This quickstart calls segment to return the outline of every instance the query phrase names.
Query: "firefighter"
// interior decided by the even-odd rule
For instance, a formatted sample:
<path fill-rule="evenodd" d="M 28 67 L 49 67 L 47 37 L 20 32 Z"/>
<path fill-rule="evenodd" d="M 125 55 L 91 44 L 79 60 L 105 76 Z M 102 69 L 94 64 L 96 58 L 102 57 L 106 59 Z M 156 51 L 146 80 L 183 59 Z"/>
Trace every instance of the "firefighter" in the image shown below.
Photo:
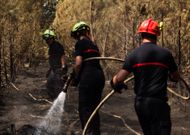
<path fill-rule="evenodd" d="M 46 42 L 49 48 L 48 51 L 49 59 L 49 65 L 50 67 L 46 75 L 47 79 L 47 86 L 48 92 L 51 98 L 54 99 L 57 97 L 60 92 L 64 82 L 63 82 L 61 78 L 67 71 L 67 67 L 65 59 L 65 54 L 63 45 L 62 45 L 56 40 L 56 36 L 55 32 L 49 29 L 48 29 L 46 30 L 45 30 L 42 36 L 43 38 Z"/>
<path fill-rule="evenodd" d="M 100 103 L 102 92 L 104 87 L 105 79 L 103 71 L 99 62 L 99 60 L 95 60 L 87 61 L 85 63 L 85 59 L 93 57 L 97 57 L 101 55 L 100 54 L 98 47 L 92 40 L 92 38 L 90 32 L 90 28 L 88 24 L 84 22 L 80 21 L 74 25 L 71 31 L 71 37 L 72 37 L 77 41 L 75 45 L 75 63 L 74 67 L 75 73 L 75 82 L 78 82 L 79 98 L 79 115 L 81 124 L 83 129 L 87 121 L 91 114 L 99 103 Z M 94 135 L 100 135 L 100 117 L 98 113 L 97 113 L 87 129 L 87 133 Z"/>
<path fill-rule="evenodd" d="M 135 84 L 134 91 L 136 95 L 135 100 L 135 110 L 142 128 L 144 135 L 170 135 L 171 133 L 170 107 L 167 102 L 168 101 L 167 92 L 167 84 L 168 76 L 173 81 L 178 81 L 180 77 L 179 75 L 177 66 L 172 55 L 168 49 L 162 48 L 157 45 L 157 38 L 160 34 L 159 24 L 155 21 L 150 18 L 150 19 L 143 21 L 138 28 L 138 32 L 142 38 L 142 42 L 140 46 L 133 50 L 126 59 L 124 64 L 121 70 L 115 75 L 111 81 L 111 85 L 115 90 L 117 92 L 121 92 L 121 89 L 126 86 L 123 82 L 130 73 L 133 73 L 134 75 Z"/>

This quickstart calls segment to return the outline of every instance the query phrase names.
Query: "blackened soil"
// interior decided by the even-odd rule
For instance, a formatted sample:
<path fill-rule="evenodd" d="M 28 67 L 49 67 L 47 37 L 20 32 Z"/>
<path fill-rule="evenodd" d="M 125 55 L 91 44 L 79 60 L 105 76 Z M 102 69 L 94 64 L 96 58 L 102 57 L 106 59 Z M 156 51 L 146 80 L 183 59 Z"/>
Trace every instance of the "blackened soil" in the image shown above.
<path fill-rule="evenodd" d="M 46 81 L 45 74 L 47 70 L 48 65 L 43 63 L 37 67 L 36 70 L 30 69 L 25 69 L 18 74 L 16 81 L 14 84 L 19 90 L 16 90 L 11 84 L 8 88 L 1 90 L 0 99 L 0 135 L 10 135 L 14 133 L 14 131 L 18 135 L 32 135 L 38 127 L 38 125 L 42 120 L 51 106 L 51 103 L 45 102 L 48 101 L 53 102 L 49 97 L 46 90 Z M 100 109 L 101 121 L 101 127 L 102 135 L 134 135 L 139 133 L 142 134 L 142 132 L 135 113 L 133 105 L 134 103 L 134 95 L 132 89 L 132 84 L 129 84 L 129 89 L 121 94 L 115 94 L 110 98 L 107 101 Z M 62 120 L 61 131 L 59 135 L 82 135 L 77 109 L 78 93 L 77 88 L 69 87 L 66 100 L 65 107 L 65 111 L 63 114 Z M 170 98 L 169 103 L 171 105 L 172 115 L 172 135 L 190 135 L 190 102 L 182 100 L 173 96 L 169 94 Z M 107 95 L 110 91 L 109 85 L 107 84 L 104 90 L 103 97 Z M 33 99 L 30 95 L 38 99 L 45 99 L 45 101 L 37 101 Z"/>

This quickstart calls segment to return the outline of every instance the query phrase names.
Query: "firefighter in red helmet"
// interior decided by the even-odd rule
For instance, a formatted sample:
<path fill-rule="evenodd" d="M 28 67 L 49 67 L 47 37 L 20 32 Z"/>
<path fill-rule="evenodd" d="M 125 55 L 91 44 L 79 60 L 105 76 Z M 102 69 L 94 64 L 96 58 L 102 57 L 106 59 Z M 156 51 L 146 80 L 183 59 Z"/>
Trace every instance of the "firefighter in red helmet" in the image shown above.
<path fill-rule="evenodd" d="M 138 33 L 148 33 L 156 36 L 160 36 L 160 28 L 158 23 L 150 18 L 150 19 L 143 21 L 140 25 L 138 29 Z"/>
<path fill-rule="evenodd" d="M 121 70 L 115 75 L 111 81 L 111 85 L 115 90 L 117 92 L 121 93 L 121 89 L 125 86 L 123 82 L 130 73 L 134 74 L 135 85 L 134 90 L 136 96 L 135 99 L 135 110 L 142 128 L 144 135 L 171 135 L 171 125 L 170 112 L 170 108 L 167 102 L 168 98 L 167 97 L 167 80 L 169 76 L 172 81 L 178 81 L 180 77 L 178 71 L 177 66 L 171 53 L 166 49 L 162 48 L 157 45 L 157 38 L 160 34 L 159 24 L 155 21 L 150 18 L 150 19 L 143 21 L 138 28 L 138 33 L 141 35 L 142 41 L 141 45 L 133 51 L 127 56 L 124 64 Z"/>

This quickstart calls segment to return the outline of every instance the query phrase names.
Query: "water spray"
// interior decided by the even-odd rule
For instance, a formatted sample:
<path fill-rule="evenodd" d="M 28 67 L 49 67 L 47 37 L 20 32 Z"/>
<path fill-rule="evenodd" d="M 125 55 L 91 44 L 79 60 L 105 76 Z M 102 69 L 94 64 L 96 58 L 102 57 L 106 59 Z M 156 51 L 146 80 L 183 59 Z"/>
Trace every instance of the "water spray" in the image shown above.
<path fill-rule="evenodd" d="M 61 118 L 63 114 L 64 110 L 64 105 L 66 97 L 67 90 L 71 81 L 73 77 L 73 73 L 69 74 L 63 87 L 62 90 L 58 96 L 57 99 L 54 100 L 53 104 L 46 115 L 44 120 L 41 122 L 37 131 L 35 134 L 36 135 L 40 135 L 45 133 L 48 134 L 58 134 L 60 132 L 61 122 Z"/>
<path fill-rule="evenodd" d="M 63 114 L 64 110 L 64 106 L 66 95 L 66 93 L 62 92 L 58 95 L 58 96 L 56 100 L 54 100 L 53 104 L 46 114 L 44 119 L 40 122 L 37 130 L 35 134 L 36 135 L 48 134 L 48 135 L 52 134 L 51 135 L 59 134 L 61 125 L 61 118 Z"/>

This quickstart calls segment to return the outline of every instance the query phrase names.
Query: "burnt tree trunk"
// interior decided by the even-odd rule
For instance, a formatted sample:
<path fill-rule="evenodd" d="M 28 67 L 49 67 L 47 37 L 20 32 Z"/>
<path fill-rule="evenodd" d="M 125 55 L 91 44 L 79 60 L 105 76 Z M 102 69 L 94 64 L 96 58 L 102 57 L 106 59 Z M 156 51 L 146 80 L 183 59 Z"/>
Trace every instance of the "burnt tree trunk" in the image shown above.
<path fill-rule="evenodd" d="M 13 38 L 14 37 L 10 37 L 10 49 L 9 47 L 10 55 L 10 81 L 13 82 L 14 82 L 15 78 L 14 65 L 14 60 L 13 55 L 14 51 Z"/>
<path fill-rule="evenodd" d="M 1 55 L 2 45 L 2 36 L 0 31 L 0 88 L 2 85 L 2 75 L 1 77 L 2 69 L 2 59 Z"/>
<path fill-rule="evenodd" d="M 132 40 L 133 48 L 135 48 L 135 37 L 136 25 L 135 21 L 137 20 L 133 20 L 133 27 L 132 28 L 133 36 Z"/>
<path fill-rule="evenodd" d="M 108 42 L 109 30 L 110 24 L 108 20 L 108 23 L 106 25 L 106 31 L 104 33 L 106 34 L 104 39 L 103 44 L 102 56 L 105 57 L 106 55 L 106 47 L 108 43 L 107 40 Z"/>
<path fill-rule="evenodd" d="M 181 32 L 180 27 L 181 29 L 181 15 L 179 18 L 179 24 L 178 37 L 178 64 L 180 70 L 181 60 Z"/>
<path fill-rule="evenodd" d="M 179 71 L 181 68 L 181 28 L 182 24 L 181 26 L 182 22 L 182 17 L 180 13 L 179 20 L 179 24 L 178 37 L 178 61 Z M 185 4 L 183 0 L 181 1 L 180 1 L 179 5 L 180 3 L 179 7 L 180 5 L 180 10 L 181 14 L 184 8 L 184 6 Z"/>
<path fill-rule="evenodd" d="M 90 5 L 90 22 L 91 32 L 92 40 L 94 41 L 95 40 L 94 37 L 94 30 L 93 26 L 94 18 L 94 0 L 91 0 Z"/>
<path fill-rule="evenodd" d="M 163 28 L 161 28 L 161 44 L 163 48 L 164 46 L 164 35 Z M 161 13 L 161 18 L 162 22 L 164 22 L 164 18 L 163 11 Z M 164 25 L 164 24 L 163 23 L 163 25 Z"/>
<path fill-rule="evenodd" d="M 5 49 L 3 45 L 2 48 L 2 52 L 3 58 L 2 56 L 3 61 L 4 73 L 5 81 L 7 85 L 9 81 L 8 82 L 8 78 L 7 65 L 6 59 L 5 56 L 6 58 L 5 53 Z"/>

